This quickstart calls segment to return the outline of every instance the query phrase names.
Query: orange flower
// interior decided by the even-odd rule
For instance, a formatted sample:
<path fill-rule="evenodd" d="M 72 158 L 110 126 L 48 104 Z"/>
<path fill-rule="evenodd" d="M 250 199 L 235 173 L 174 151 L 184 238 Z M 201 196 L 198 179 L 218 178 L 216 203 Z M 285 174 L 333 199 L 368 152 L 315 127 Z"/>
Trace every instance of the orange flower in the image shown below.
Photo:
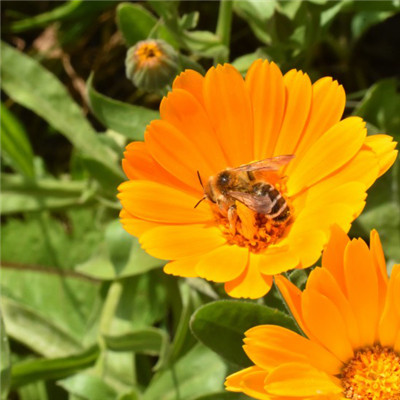
<path fill-rule="evenodd" d="M 228 377 L 226 382 L 227 390 L 242 392 L 256 399 L 269 400 L 305 399 L 312 400 L 340 400 L 344 399 L 363 400 L 400 400 L 400 264 L 394 266 L 389 280 L 387 275 L 385 261 L 379 237 L 375 230 L 370 233 L 370 250 L 362 239 L 349 240 L 345 233 L 334 226 L 330 241 L 323 255 L 321 268 L 317 268 L 311 272 L 305 289 L 303 293 L 282 276 L 276 277 L 276 282 L 306 338 L 282 327 L 270 325 L 257 326 L 247 331 L 244 349 L 254 365 Z"/>
<path fill-rule="evenodd" d="M 345 232 L 364 207 L 367 188 L 394 163 L 397 153 L 391 137 L 384 135 L 366 136 L 365 123 L 357 116 L 340 121 L 346 101 L 343 87 L 327 76 L 312 84 L 306 74 L 293 69 L 283 76 L 275 63 L 259 60 L 252 64 L 244 80 L 234 67 L 227 64 L 211 68 L 204 77 L 192 70 L 185 71 L 174 82 L 172 90 L 160 105 L 161 119 L 152 122 L 147 128 L 144 142 L 134 142 L 127 146 L 123 167 L 129 181 L 121 184 L 119 197 L 122 204 L 121 221 L 127 231 L 138 237 L 143 248 L 152 256 L 171 261 L 164 268 L 166 273 L 187 277 L 202 277 L 215 282 L 225 282 L 225 289 L 230 296 L 256 298 L 266 295 L 272 284 L 272 276 L 293 268 L 305 268 L 316 262 L 329 237 L 329 227 L 336 222 Z M 194 207 L 204 192 L 197 176 L 198 171 L 207 189 L 209 177 L 216 176 L 223 170 L 281 155 L 293 155 L 279 170 L 273 169 L 264 176 L 256 176 L 253 182 L 266 181 L 275 186 L 275 198 L 282 197 L 290 211 L 288 220 L 278 223 L 267 215 L 255 212 L 238 201 L 232 217 L 223 203 L 215 204 L 209 198 Z"/>

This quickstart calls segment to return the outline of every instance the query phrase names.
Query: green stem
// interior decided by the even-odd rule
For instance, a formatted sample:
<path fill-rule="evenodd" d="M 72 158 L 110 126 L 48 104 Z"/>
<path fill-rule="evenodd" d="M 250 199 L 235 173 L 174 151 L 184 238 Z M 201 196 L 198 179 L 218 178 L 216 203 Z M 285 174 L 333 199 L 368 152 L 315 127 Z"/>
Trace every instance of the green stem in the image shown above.
<path fill-rule="evenodd" d="M 107 295 L 102 311 L 100 320 L 99 335 L 98 340 L 100 351 L 100 355 L 97 361 L 95 366 L 95 370 L 98 376 L 102 376 L 104 372 L 106 352 L 107 347 L 103 335 L 107 335 L 110 331 L 111 325 L 113 319 L 119 302 L 121 297 L 122 291 L 122 285 L 120 281 L 116 280 L 111 285 L 108 291 Z"/>
<path fill-rule="evenodd" d="M 232 16 L 233 0 L 220 0 L 219 12 L 216 30 L 216 34 L 221 40 L 221 42 L 228 50 L 227 52 L 222 52 L 217 56 L 215 58 L 215 64 L 227 62 L 229 59 L 229 51 L 230 40 L 232 20 Z"/>

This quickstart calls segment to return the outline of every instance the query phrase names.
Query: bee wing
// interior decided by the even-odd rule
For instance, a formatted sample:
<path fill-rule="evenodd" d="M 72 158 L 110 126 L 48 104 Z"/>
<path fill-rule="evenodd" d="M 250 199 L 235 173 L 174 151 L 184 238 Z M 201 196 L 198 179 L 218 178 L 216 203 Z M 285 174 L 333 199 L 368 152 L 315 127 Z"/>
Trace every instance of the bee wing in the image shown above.
<path fill-rule="evenodd" d="M 282 155 L 258 161 L 255 161 L 232 169 L 232 171 L 243 171 L 247 172 L 247 171 L 251 172 L 258 171 L 275 171 L 287 164 L 294 158 L 294 155 Z"/>
<path fill-rule="evenodd" d="M 271 212 L 272 204 L 270 198 L 267 196 L 256 196 L 253 194 L 237 191 L 229 191 L 229 196 L 238 201 L 242 203 L 246 206 L 253 211 L 263 214 L 268 214 Z"/>

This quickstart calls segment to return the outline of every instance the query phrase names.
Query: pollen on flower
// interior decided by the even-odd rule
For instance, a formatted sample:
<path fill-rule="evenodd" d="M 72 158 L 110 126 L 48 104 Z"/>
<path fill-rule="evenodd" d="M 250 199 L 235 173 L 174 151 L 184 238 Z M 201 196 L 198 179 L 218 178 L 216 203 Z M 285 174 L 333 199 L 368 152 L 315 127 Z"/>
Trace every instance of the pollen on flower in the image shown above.
<path fill-rule="evenodd" d="M 251 252 L 256 253 L 262 252 L 269 246 L 277 243 L 287 234 L 293 221 L 292 213 L 290 211 L 287 218 L 281 221 L 270 218 L 264 214 L 254 212 L 249 208 L 236 200 L 236 214 L 234 218 L 229 219 L 226 213 L 222 212 L 217 205 L 211 204 L 215 219 L 222 232 L 226 239 L 228 244 L 235 244 L 241 247 L 247 247 Z M 290 210 L 292 210 L 290 200 L 283 195 L 285 188 L 285 184 L 275 184 L 275 186 L 283 196 Z"/>
<path fill-rule="evenodd" d="M 348 399 L 357 400 L 400 400 L 400 355 L 395 352 L 391 349 L 376 345 L 376 346 L 360 350 L 356 353 L 355 357 L 348 362 L 342 372 L 342 383 L 344 390 L 344 397 Z"/>

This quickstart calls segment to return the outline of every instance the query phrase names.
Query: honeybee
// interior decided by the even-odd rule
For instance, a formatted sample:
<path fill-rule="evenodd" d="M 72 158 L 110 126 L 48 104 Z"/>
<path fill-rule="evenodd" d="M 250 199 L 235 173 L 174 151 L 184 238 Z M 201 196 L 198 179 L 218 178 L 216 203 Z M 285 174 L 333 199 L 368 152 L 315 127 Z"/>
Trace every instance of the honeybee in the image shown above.
<path fill-rule="evenodd" d="M 195 207 L 202 201 L 206 199 L 217 204 L 222 212 L 227 215 L 231 225 L 236 216 L 236 207 L 235 202 L 238 201 L 243 204 L 256 213 L 262 214 L 274 223 L 279 224 L 289 219 L 290 215 L 290 209 L 285 199 L 282 195 L 273 185 L 262 178 L 262 172 L 276 171 L 288 163 L 293 159 L 294 155 L 282 155 L 279 156 L 249 163 L 235 168 L 228 168 L 209 178 L 207 184 L 203 185 L 199 172 L 198 176 L 204 191 L 204 197 L 197 203 Z"/>

